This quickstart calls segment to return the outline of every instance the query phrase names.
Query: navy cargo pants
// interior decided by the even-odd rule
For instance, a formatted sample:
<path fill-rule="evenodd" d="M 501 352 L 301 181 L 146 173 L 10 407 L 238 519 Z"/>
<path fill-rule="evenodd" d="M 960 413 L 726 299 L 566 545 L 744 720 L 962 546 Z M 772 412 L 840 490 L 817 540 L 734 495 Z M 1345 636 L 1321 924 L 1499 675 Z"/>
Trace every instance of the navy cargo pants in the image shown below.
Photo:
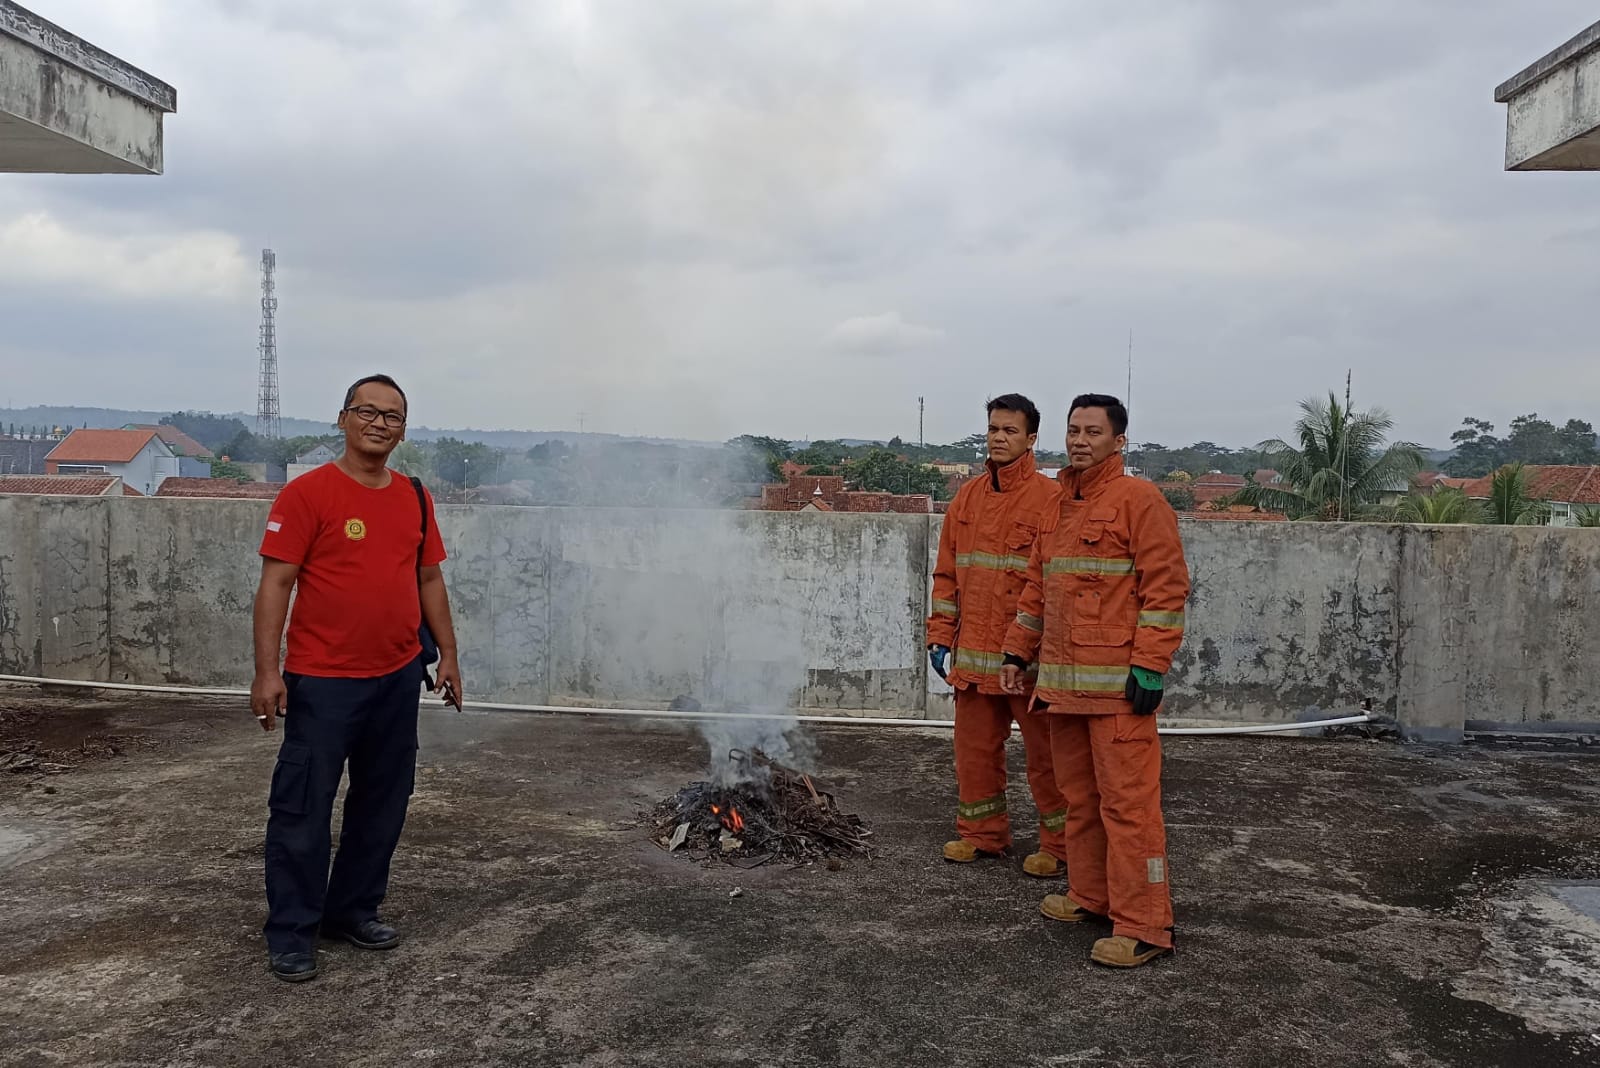
<path fill-rule="evenodd" d="M 271 784 L 265 851 L 265 877 L 269 915 L 263 931 L 271 953 L 311 952 L 320 926 L 343 927 L 374 918 L 386 892 L 391 860 L 400 837 L 414 785 L 419 702 L 424 670 L 420 659 L 400 670 L 378 678 L 332 678 L 285 674 L 287 710 L 283 723 L 284 734 Z M 346 796 L 338 850 L 329 879 L 330 825 L 336 795 L 347 761 L 350 781 Z"/>

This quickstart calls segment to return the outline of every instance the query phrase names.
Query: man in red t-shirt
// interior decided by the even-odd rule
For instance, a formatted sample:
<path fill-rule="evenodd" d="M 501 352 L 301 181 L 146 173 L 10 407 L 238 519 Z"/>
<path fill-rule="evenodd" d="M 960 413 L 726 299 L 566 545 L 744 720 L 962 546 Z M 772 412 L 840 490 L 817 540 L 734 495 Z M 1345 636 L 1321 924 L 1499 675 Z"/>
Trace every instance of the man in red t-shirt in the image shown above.
<path fill-rule="evenodd" d="M 404 438 L 407 398 L 392 378 L 374 374 L 350 387 L 337 421 L 346 439 L 343 456 L 286 484 L 272 506 L 260 550 L 264 565 L 254 608 L 255 677 L 251 690 L 252 709 L 265 732 L 283 715 L 284 734 L 271 784 L 264 864 L 269 913 L 264 929 L 272 972 L 281 979 L 298 982 L 317 976 L 316 938 L 319 932 L 368 949 L 392 949 L 400 935 L 377 917 L 414 783 L 419 691 L 428 678 L 418 626 L 425 620 L 438 646 L 437 688 L 445 702 L 459 705 L 462 688 L 454 632 L 440 564 L 446 556 L 426 490 L 387 468 L 388 457 Z M 330 826 L 335 797 L 347 763 L 350 776 L 338 851 L 329 877 Z M 288 616 L 287 656 L 280 672 L 279 653 Z"/>

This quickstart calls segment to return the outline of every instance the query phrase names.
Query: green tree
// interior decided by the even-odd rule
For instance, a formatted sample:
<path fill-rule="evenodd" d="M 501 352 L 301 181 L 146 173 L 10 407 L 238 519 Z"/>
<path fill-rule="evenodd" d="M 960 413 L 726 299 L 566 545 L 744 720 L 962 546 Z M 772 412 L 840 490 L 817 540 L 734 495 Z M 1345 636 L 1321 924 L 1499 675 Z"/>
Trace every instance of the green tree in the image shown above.
<path fill-rule="evenodd" d="M 1559 462 L 1564 464 L 1589 465 L 1600 462 L 1600 450 L 1596 444 L 1596 434 L 1593 426 L 1586 421 L 1571 419 L 1557 433 L 1560 452 Z"/>
<path fill-rule="evenodd" d="M 847 480 L 862 490 L 900 494 L 929 494 L 941 500 L 947 495 L 946 481 L 943 475 L 933 469 L 901 460 L 895 453 L 887 449 L 872 449 L 864 456 L 845 464 L 844 474 Z"/>
<path fill-rule="evenodd" d="M 1493 435 L 1494 424 L 1469 416 L 1463 420 L 1463 427 L 1452 434 L 1451 440 L 1454 445 L 1454 452 L 1444 465 L 1444 472 L 1455 477 L 1481 477 L 1488 474 L 1506 462 L 1506 443 Z"/>
<path fill-rule="evenodd" d="M 1510 432 L 1506 441 L 1508 461 L 1515 463 L 1542 464 L 1561 463 L 1562 439 L 1558 430 L 1551 422 L 1538 417 L 1537 412 L 1515 418 L 1510 425 Z"/>
<path fill-rule="evenodd" d="M 1515 462 L 1498 469 L 1492 477 L 1490 498 L 1487 507 L 1487 522 L 1501 525 L 1538 525 L 1548 522 L 1550 511 L 1548 505 L 1532 498 L 1529 480 L 1524 464 Z"/>
<path fill-rule="evenodd" d="M 1186 486 L 1170 486 L 1162 488 L 1162 493 L 1174 510 L 1181 512 L 1192 512 L 1197 504 L 1193 491 Z"/>
<path fill-rule="evenodd" d="M 432 444 L 432 467 L 435 474 L 442 481 L 458 489 L 475 487 L 484 484 L 494 473 L 496 456 L 489 447 L 481 443 L 469 443 L 453 438 L 442 438 Z"/>
<path fill-rule="evenodd" d="M 1422 524 L 1470 524 L 1483 522 L 1486 517 L 1481 503 L 1467 496 L 1461 489 L 1445 486 L 1437 486 L 1429 493 L 1413 493 L 1401 500 L 1395 510 L 1395 517 L 1399 522 Z"/>
<path fill-rule="evenodd" d="M 1587 506 L 1576 509 L 1574 513 L 1574 524 L 1579 527 L 1593 528 L 1600 527 L 1600 507 Z"/>
<path fill-rule="evenodd" d="M 841 441 L 833 440 L 822 440 L 811 443 L 805 448 L 794 453 L 792 458 L 795 462 L 811 466 L 836 466 L 850 459 L 853 454 L 852 450 Z"/>
<path fill-rule="evenodd" d="M 417 443 L 403 440 L 390 455 L 388 466 L 405 476 L 426 479 L 432 474 L 426 453 Z"/>
<path fill-rule="evenodd" d="M 1325 402 L 1311 397 L 1300 404 L 1302 415 L 1295 425 L 1298 448 L 1281 440 L 1264 441 L 1258 448 L 1284 479 L 1278 486 L 1266 486 L 1251 482 L 1234 500 L 1286 514 L 1295 519 L 1341 520 L 1377 514 L 1380 497 L 1408 484 L 1425 462 L 1417 444 L 1387 442 L 1393 426 L 1393 418 L 1380 407 L 1365 411 L 1346 410 L 1331 391 Z"/>
<path fill-rule="evenodd" d="M 751 435 L 742 435 L 729 441 L 725 444 L 735 455 L 738 466 L 743 468 L 746 475 L 741 481 L 780 481 L 782 465 L 794 452 L 790 442 L 765 436 Z"/>
<path fill-rule="evenodd" d="M 199 442 L 214 453 L 220 454 L 219 449 L 247 431 L 245 424 L 236 418 L 220 416 L 207 412 L 183 411 L 173 413 L 160 419 L 161 424 L 175 427 Z"/>
<path fill-rule="evenodd" d="M 237 463 L 220 459 L 214 459 L 209 462 L 212 479 L 224 479 L 245 482 L 253 481 L 251 474 Z"/>

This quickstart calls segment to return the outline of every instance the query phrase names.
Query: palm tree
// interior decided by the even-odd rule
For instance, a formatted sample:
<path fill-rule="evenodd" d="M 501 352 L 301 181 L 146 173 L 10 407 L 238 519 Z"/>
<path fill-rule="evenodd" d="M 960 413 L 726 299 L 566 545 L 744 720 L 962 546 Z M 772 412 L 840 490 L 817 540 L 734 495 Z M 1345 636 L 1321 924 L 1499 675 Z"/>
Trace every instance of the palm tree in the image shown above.
<path fill-rule="evenodd" d="M 1383 494 L 1405 488 L 1425 463 L 1419 446 L 1411 443 L 1387 443 L 1394 420 L 1383 408 L 1355 412 L 1341 405 L 1332 392 L 1324 402 L 1313 397 L 1301 402 L 1302 415 L 1295 427 L 1299 448 L 1281 440 L 1269 440 L 1257 446 L 1284 480 L 1276 486 L 1248 485 L 1234 500 L 1286 514 L 1295 519 L 1335 520 L 1370 516 L 1381 513 L 1378 503 Z"/>
<path fill-rule="evenodd" d="M 1574 524 L 1579 527 L 1588 527 L 1593 528 L 1600 527 L 1600 507 L 1590 506 L 1577 509 L 1574 513 Z"/>
<path fill-rule="evenodd" d="M 1396 521 L 1423 524 L 1465 524 L 1484 522 L 1484 510 L 1481 503 L 1469 497 L 1460 488 L 1437 486 L 1428 494 L 1413 493 L 1401 501 L 1395 511 Z"/>
<path fill-rule="evenodd" d="M 1549 506 L 1529 497 L 1529 483 L 1524 464 L 1518 462 L 1504 466 L 1494 473 L 1491 479 L 1490 499 L 1488 505 L 1488 522 L 1503 525 L 1538 525 L 1548 522 L 1550 511 Z"/>

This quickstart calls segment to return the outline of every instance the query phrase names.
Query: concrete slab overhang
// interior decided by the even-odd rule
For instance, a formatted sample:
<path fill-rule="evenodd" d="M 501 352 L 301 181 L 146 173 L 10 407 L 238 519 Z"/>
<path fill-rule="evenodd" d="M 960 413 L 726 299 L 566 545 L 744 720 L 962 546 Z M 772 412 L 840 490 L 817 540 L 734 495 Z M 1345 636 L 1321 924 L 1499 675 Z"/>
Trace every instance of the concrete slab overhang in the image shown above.
<path fill-rule="evenodd" d="M 1495 102 L 1507 104 L 1506 170 L 1522 171 L 1545 170 L 1600 170 L 1600 22 L 1596 23 L 1498 87 L 1495 93 Z"/>
<path fill-rule="evenodd" d="M 162 115 L 177 110 L 174 88 L 8 0 L 0 0 L 0 172 L 97 174 L 102 173 L 160 174 L 163 167 Z"/>

